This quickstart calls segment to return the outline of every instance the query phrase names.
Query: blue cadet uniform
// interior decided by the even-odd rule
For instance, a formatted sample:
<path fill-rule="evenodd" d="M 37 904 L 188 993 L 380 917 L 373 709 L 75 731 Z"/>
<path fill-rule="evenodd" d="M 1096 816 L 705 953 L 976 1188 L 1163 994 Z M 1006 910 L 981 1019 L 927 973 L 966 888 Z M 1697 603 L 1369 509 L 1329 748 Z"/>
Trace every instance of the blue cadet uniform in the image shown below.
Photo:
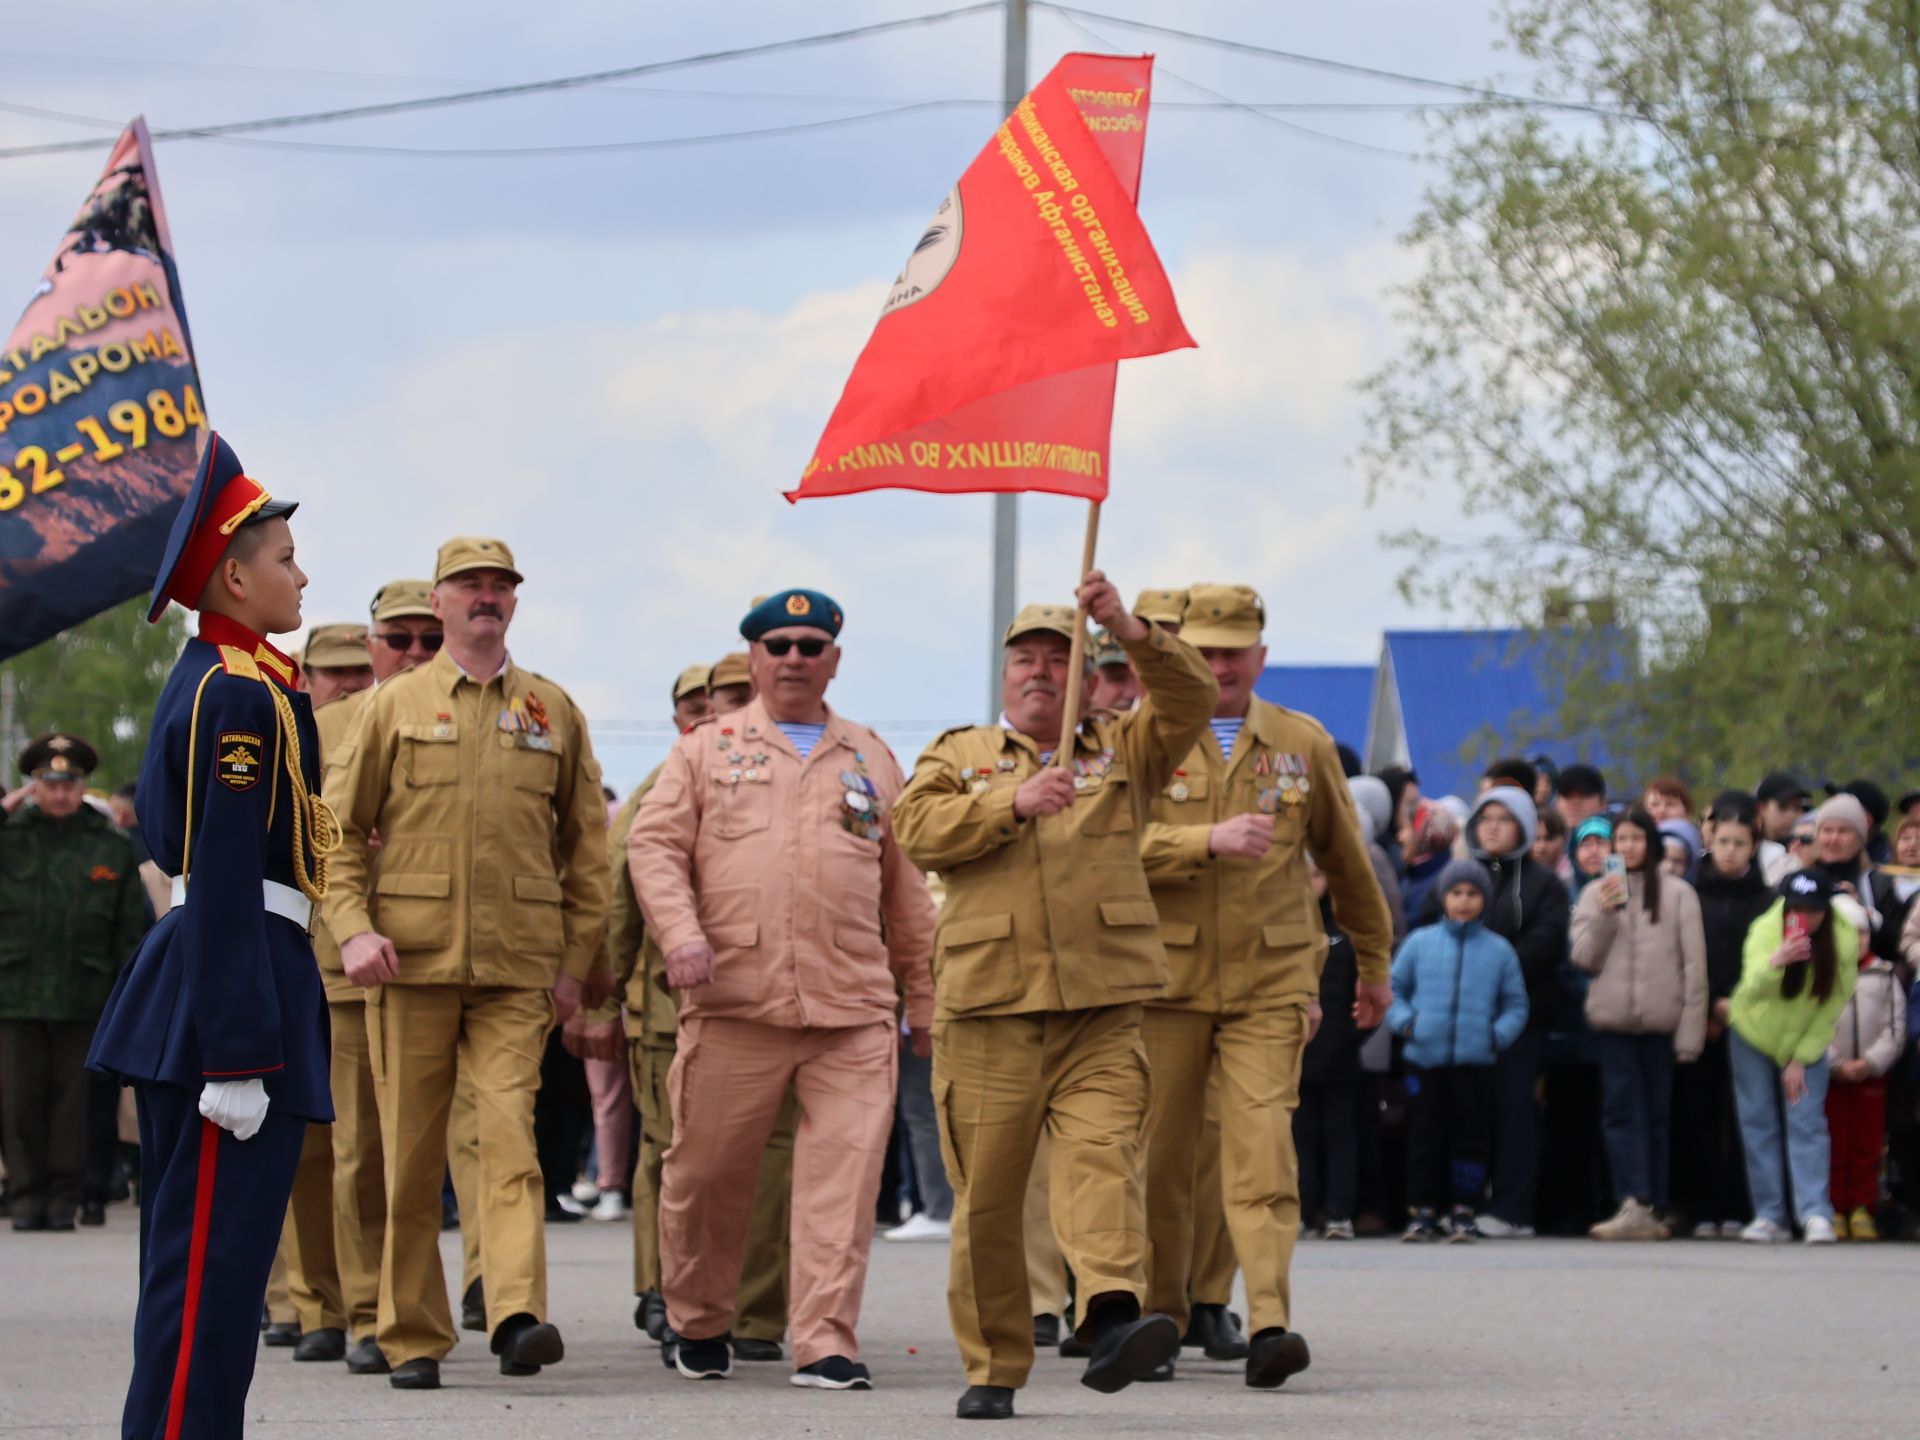
<path fill-rule="evenodd" d="M 157 863 L 174 878 L 172 904 L 120 976 L 97 1029 L 88 1065 L 136 1087 L 142 1153 L 141 1274 L 132 1377 L 121 1429 L 126 1440 L 221 1440 L 241 1436 L 269 1270 L 281 1233 L 306 1125 L 331 1120 L 328 1016 L 310 937 L 312 906 L 325 892 L 325 856 L 338 842 L 338 829 L 320 799 L 319 746 L 309 699 L 296 691 L 297 666 L 262 638 L 224 615 L 204 614 L 158 699 L 139 781 L 140 829 Z M 214 435 L 176 521 L 155 587 L 150 620 L 175 599 L 194 606 L 233 534 L 247 521 L 291 513 L 244 473 L 230 448 Z M 244 1142 L 200 1113 L 203 1086 L 260 1079 L 270 1104 L 258 1132 Z"/>

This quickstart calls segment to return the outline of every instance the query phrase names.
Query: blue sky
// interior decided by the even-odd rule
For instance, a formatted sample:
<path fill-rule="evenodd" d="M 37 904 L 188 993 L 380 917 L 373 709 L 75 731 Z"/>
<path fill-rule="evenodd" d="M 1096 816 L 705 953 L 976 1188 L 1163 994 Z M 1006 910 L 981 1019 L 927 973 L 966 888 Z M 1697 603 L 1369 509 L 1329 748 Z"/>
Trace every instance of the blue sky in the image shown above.
<path fill-rule="evenodd" d="M 485 161 L 371 157 L 181 141 L 160 142 L 158 162 L 211 417 L 256 475 L 304 503 L 296 531 L 310 575 L 308 620 L 359 618 L 382 580 L 427 572 L 438 541 L 460 532 L 507 538 L 528 577 L 512 643 L 517 659 L 571 688 L 587 707 L 609 777 L 624 787 L 664 751 L 665 691 L 681 666 L 725 652 L 750 595 L 796 583 L 828 589 L 849 613 L 837 707 L 881 726 L 908 758 L 940 726 L 981 718 L 989 656 L 989 500 L 898 494 L 784 503 L 922 221 L 998 123 L 993 107 L 965 105 L 838 130 L 689 149 Z M 1101 559 L 1125 590 L 1202 580 L 1251 582 L 1268 598 L 1275 660 L 1370 661 L 1384 627 L 1440 621 L 1399 601 L 1379 533 L 1411 522 L 1458 530 L 1447 496 L 1370 511 L 1354 461 L 1362 406 L 1353 386 L 1397 345 L 1386 289 L 1418 265 L 1396 242 L 1433 168 L 1318 141 L 1244 112 L 1168 101 L 1424 101 L 1433 94 L 1085 22 L 1116 48 L 1160 55 L 1141 205 L 1200 349 L 1123 367 Z M 17 104 L 163 128 L 382 101 L 690 55 L 940 9 L 938 1 L 670 6 L 551 1 L 538 9 L 472 4 L 176 5 L 157 26 L 153 7 L 99 0 L 75 28 L 53 6 L 14 15 L 0 63 L 0 97 Z M 1001 21 L 987 14 L 825 48 L 661 74 L 616 86 L 283 132 L 287 140 L 469 148 L 634 140 L 813 121 L 930 99 L 995 100 L 1000 89 Z M 1377 67 L 1472 81 L 1516 77 L 1481 0 L 1304 7 L 1257 0 L 1098 0 L 1093 8 Z M 110 129 L 0 112 L 0 146 L 102 135 L 101 151 L 6 161 L 0 271 L 23 301 L 98 169 Z M 1022 598 L 1064 598 L 1075 568 L 1084 509 L 1078 502 L 1039 496 L 1023 501 Z M 1286 118 L 1356 140 L 1413 151 L 1426 134 L 1417 114 L 1299 113 Z M 1052 13 L 1033 16 L 1030 80 L 1068 50 L 1109 48 Z"/>

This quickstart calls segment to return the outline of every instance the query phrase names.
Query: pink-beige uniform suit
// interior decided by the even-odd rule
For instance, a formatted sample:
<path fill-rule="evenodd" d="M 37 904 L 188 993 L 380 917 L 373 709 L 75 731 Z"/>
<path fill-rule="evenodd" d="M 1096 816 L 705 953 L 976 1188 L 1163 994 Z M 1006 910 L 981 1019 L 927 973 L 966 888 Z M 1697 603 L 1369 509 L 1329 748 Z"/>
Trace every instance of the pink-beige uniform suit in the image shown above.
<path fill-rule="evenodd" d="M 683 993 L 678 1051 L 668 1077 L 675 1138 L 664 1159 L 660 1208 L 661 1273 L 671 1328 L 688 1339 L 711 1339 L 732 1327 L 757 1168 L 790 1083 L 803 1110 L 794 1145 L 791 1238 L 790 1331 L 798 1368 L 838 1355 L 858 1359 L 856 1336 L 881 1170 L 892 1127 L 900 1003 L 916 1030 L 930 1027 L 933 1007 L 930 955 L 935 912 L 924 878 L 896 846 L 890 815 L 905 780 L 891 752 L 873 733 L 830 712 L 823 736 L 804 763 L 759 702 L 682 735 L 641 807 L 629 839 L 629 866 L 647 921 L 665 954 L 703 938 L 716 955 L 715 979 Z"/>

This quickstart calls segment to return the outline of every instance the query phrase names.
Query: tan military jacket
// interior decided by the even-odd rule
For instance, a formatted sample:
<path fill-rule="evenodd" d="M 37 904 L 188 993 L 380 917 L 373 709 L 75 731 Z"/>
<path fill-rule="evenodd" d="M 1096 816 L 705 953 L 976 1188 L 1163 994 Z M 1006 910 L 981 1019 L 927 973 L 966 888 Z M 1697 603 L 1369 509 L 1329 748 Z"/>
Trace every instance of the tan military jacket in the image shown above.
<path fill-rule="evenodd" d="M 603 950 L 610 884 L 604 801 L 583 715 L 559 685 L 510 663 L 484 683 L 464 675 L 445 648 L 428 663 L 391 679 L 371 692 L 326 781 L 326 797 L 340 819 L 344 840 L 332 863 L 324 919 L 340 942 L 372 929 L 390 938 L 399 953 L 399 983 L 549 988 L 559 972 L 584 979 Z M 367 840 L 376 829 L 382 842 L 376 875 Z"/>
<path fill-rule="evenodd" d="M 947 890 L 935 941 L 936 1018 L 1086 1009 L 1147 999 L 1164 991 L 1168 966 L 1138 845 L 1152 798 L 1206 727 L 1218 689 L 1199 652 L 1158 628 L 1126 648 L 1148 692 L 1138 709 L 1122 717 L 1086 719 L 1075 736 L 1076 802 L 1060 814 L 1021 821 L 1013 813 L 1014 791 L 1043 763 L 1033 739 L 999 725 L 947 731 L 925 750 L 894 811 L 895 829 L 910 859 L 942 876 Z"/>
<path fill-rule="evenodd" d="M 363 690 L 337 698 L 315 710 L 314 717 L 320 741 L 320 757 L 323 786 L 335 765 L 336 758 L 345 750 L 360 708 L 372 691 Z M 367 992 L 346 977 L 338 944 L 321 916 L 316 916 L 312 936 L 313 946 L 322 976 L 324 990 L 329 1003 L 363 1003 Z"/>
<path fill-rule="evenodd" d="M 1353 943 L 1362 981 L 1386 984 L 1391 956 L 1391 923 L 1333 741 L 1317 721 L 1255 698 L 1231 755 L 1223 757 L 1211 728 L 1155 796 L 1140 848 L 1159 915 L 1171 976 L 1165 995 L 1149 1003 L 1162 1008 L 1234 1014 L 1316 999 L 1327 946 L 1306 864 L 1309 851 L 1327 876 L 1336 919 Z M 1275 816 L 1274 845 L 1261 859 L 1208 856 L 1208 841 L 1214 823 L 1258 810 Z"/>
<path fill-rule="evenodd" d="M 628 864 L 628 840 L 641 804 L 659 777 L 662 767 L 656 767 L 640 784 L 616 812 L 609 834 L 609 859 L 612 872 L 612 897 L 609 913 L 609 947 L 616 984 L 624 990 L 625 1033 L 629 1039 L 650 1045 L 671 1045 L 677 1035 L 678 1007 L 676 998 L 666 983 L 664 955 L 646 927 Z"/>

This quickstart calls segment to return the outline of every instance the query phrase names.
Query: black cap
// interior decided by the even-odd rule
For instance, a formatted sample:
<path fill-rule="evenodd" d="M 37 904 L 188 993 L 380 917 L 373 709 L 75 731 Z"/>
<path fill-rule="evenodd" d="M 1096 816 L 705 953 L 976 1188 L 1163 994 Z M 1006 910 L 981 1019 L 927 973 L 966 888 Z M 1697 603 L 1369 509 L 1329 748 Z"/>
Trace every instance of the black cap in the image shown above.
<path fill-rule="evenodd" d="M 90 775 L 98 766 L 98 754 L 90 744 L 73 735 L 53 731 L 38 737 L 25 746 L 19 757 L 20 773 L 37 779 L 78 780 Z"/>
<path fill-rule="evenodd" d="M 1900 813 L 1904 814 L 1920 802 L 1920 791 L 1911 791 L 1902 795 L 1896 803 L 1896 808 Z"/>
<path fill-rule="evenodd" d="M 1760 803 L 1775 802 L 1796 798 L 1803 803 L 1811 799 L 1812 791 L 1793 774 L 1783 771 L 1776 771 L 1766 775 L 1755 789 L 1755 797 Z"/>
<path fill-rule="evenodd" d="M 1778 884 L 1776 891 L 1788 909 L 1826 909 L 1830 907 L 1834 893 L 1833 884 L 1824 873 L 1816 869 L 1807 869 L 1788 873 Z"/>
<path fill-rule="evenodd" d="M 1892 809 L 1891 804 L 1884 790 L 1870 779 L 1856 778 L 1839 787 L 1829 785 L 1829 795 L 1850 794 L 1860 801 L 1872 819 L 1876 829 L 1883 827 Z"/>
<path fill-rule="evenodd" d="M 1590 796 L 1604 799 L 1606 795 L 1606 784 L 1603 774 L 1598 768 L 1586 763 L 1572 763 L 1560 771 L 1556 788 L 1559 795 Z"/>

